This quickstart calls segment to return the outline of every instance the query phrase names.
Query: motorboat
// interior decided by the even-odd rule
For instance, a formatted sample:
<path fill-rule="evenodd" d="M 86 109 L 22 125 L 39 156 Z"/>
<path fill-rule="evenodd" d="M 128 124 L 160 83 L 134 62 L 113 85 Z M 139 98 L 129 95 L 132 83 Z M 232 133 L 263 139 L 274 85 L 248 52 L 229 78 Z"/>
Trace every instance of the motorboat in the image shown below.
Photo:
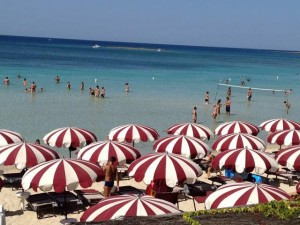
<path fill-rule="evenodd" d="M 102 47 L 97 44 L 95 44 L 95 45 L 91 47 L 95 48 L 99 48 Z"/>

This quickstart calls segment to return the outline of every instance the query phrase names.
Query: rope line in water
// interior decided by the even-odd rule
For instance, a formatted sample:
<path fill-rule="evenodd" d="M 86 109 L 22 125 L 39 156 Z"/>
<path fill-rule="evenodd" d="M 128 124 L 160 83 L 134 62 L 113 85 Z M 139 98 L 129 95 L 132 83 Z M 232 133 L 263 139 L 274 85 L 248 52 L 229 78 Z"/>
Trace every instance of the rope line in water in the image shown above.
<path fill-rule="evenodd" d="M 249 87 L 248 85 L 248 87 L 246 86 L 233 85 L 227 84 L 218 83 L 218 85 L 226 86 L 228 87 L 243 88 L 247 89 L 250 88 L 253 90 L 257 90 L 268 91 L 283 92 L 287 91 L 288 90 L 274 89 L 258 88 Z"/>

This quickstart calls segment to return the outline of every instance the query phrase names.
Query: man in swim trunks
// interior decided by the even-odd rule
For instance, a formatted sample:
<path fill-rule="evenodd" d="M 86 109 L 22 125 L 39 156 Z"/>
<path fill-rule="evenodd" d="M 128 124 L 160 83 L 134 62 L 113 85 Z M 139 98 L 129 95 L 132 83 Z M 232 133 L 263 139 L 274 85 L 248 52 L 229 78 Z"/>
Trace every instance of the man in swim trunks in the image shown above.
<path fill-rule="evenodd" d="M 251 101 L 252 95 L 252 90 L 250 87 L 247 92 L 247 95 L 248 101 Z"/>
<path fill-rule="evenodd" d="M 230 107 L 231 103 L 229 97 L 227 97 L 226 104 L 226 114 L 229 115 L 230 115 Z"/>
<path fill-rule="evenodd" d="M 205 104 L 209 104 L 209 92 L 207 91 L 205 95 Z"/>
<path fill-rule="evenodd" d="M 114 182 L 116 179 L 117 183 L 117 190 L 119 187 L 119 178 L 117 168 L 115 165 L 116 159 L 113 155 L 108 161 L 105 167 L 104 168 L 105 179 L 104 190 L 104 197 L 109 197 L 111 192 L 111 190 L 114 185 Z"/>

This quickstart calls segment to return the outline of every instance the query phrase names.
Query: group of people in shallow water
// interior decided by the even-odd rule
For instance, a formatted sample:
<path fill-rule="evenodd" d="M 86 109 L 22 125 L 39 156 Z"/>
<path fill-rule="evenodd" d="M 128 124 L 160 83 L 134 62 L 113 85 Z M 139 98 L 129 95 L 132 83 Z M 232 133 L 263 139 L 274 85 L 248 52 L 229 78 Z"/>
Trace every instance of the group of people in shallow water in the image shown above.
<path fill-rule="evenodd" d="M 91 87 L 89 89 L 89 94 L 93 96 L 98 97 L 104 98 L 105 96 L 105 91 L 106 93 L 104 86 L 101 87 L 101 90 L 99 86 L 98 84 L 95 88 Z M 35 82 L 33 81 L 29 87 L 28 89 L 27 87 L 28 83 L 26 78 L 24 78 L 23 81 L 23 85 L 25 88 L 25 93 L 31 92 L 29 93 L 35 93 L 37 89 L 37 86 Z M 3 81 L 3 84 L 6 85 L 10 85 L 10 81 L 8 77 L 9 76 L 6 76 Z M 68 80 L 66 87 L 67 91 L 71 89 L 71 84 Z M 129 83 L 125 83 L 125 92 L 129 92 Z M 60 83 L 60 77 L 57 75 L 54 79 L 56 83 Z M 84 82 L 81 82 L 80 86 L 80 90 L 83 91 L 85 86 Z M 40 91 L 42 92 L 45 90 L 42 88 L 40 88 Z M 17 78 L 21 78 L 21 75 L 17 75 Z M 95 81 L 96 83 L 96 78 Z"/>

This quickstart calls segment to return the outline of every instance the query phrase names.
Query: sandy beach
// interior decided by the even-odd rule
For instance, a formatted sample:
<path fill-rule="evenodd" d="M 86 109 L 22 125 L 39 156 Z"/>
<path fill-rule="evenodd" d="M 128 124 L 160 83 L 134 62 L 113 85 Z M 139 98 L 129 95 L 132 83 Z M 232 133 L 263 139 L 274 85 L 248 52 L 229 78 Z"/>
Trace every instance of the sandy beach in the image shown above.
<path fill-rule="evenodd" d="M 64 219 L 64 215 L 56 215 L 56 217 L 50 217 L 41 219 L 37 219 L 36 212 L 32 211 L 27 207 L 24 212 L 21 210 L 20 201 L 16 194 L 18 192 L 22 190 L 13 190 L 8 187 L 3 187 L 0 194 L 0 204 L 3 205 L 6 212 L 6 224 L 16 224 L 14 225 L 23 224 L 33 224 L 31 225 L 40 224 L 60 224 L 60 221 Z M 295 193 L 295 185 L 289 186 L 286 181 L 281 180 L 280 182 L 276 181 L 271 181 L 270 184 L 274 184 L 287 192 L 291 194 Z M 124 186 L 128 185 L 144 190 L 146 189 L 146 185 L 142 182 L 138 183 L 133 179 L 128 180 L 126 179 L 120 181 L 120 186 Z M 179 202 L 179 209 L 183 211 L 194 211 L 193 199 L 189 198 L 189 199 Z M 13 166 L 1 166 L 0 169 L 7 173 L 20 172 Z M 77 212 L 68 214 L 68 218 L 73 218 L 79 221 L 81 216 L 83 212 L 78 213 Z M 103 191 L 103 181 L 98 183 L 94 183 L 91 188 L 98 190 Z M 199 177 L 198 180 L 211 184 L 211 181 L 205 178 L 207 173 L 203 172 L 202 176 Z M 272 145 L 267 148 L 266 152 L 270 152 L 275 151 L 278 146 Z M 204 204 L 197 204 L 197 210 L 201 210 L 204 209 Z M 27 190 L 32 194 L 36 194 L 32 189 Z M 266 177 L 266 174 L 262 175 Z M 213 177 L 214 173 L 211 174 Z"/>

